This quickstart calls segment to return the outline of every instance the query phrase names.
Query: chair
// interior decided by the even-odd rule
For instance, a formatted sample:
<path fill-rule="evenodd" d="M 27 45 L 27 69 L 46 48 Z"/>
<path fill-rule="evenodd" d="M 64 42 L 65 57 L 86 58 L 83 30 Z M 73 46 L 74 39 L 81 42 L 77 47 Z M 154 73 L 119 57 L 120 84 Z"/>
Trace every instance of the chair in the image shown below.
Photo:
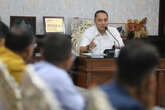
<path fill-rule="evenodd" d="M 23 110 L 22 107 L 21 99 L 22 99 L 19 86 L 18 85 L 14 78 L 10 75 L 5 65 L 0 61 L 0 99 L 4 105 L 7 110 Z"/>
<path fill-rule="evenodd" d="M 84 31 L 93 25 L 94 25 L 94 23 L 92 19 L 88 19 L 86 18 L 82 19 L 78 18 L 75 18 L 73 21 L 72 25 L 71 23 L 72 33 L 72 37 L 73 49 L 77 57 L 78 55 L 79 57 L 80 52 L 79 51 L 79 46 L 81 38 L 82 35 Z"/>
<path fill-rule="evenodd" d="M 87 90 L 87 89 L 76 86 L 75 87 L 77 90 L 82 96 L 85 100 L 86 102 L 88 100 L 89 94 L 89 90 Z"/>
<path fill-rule="evenodd" d="M 88 104 L 87 102 L 87 108 L 86 106 L 87 110 L 114 110 L 116 109 L 112 107 L 112 106 L 108 100 L 106 95 L 101 89 L 97 88 L 90 90 L 89 93 L 88 102 L 87 100 Z"/>
<path fill-rule="evenodd" d="M 44 81 L 40 79 L 37 75 L 34 70 L 33 65 L 27 65 L 26 69 L 25 69 L 23 81 L 21 85 L 22 89 L 22 93 L 21 91 L 22 97 L 23 109 L 26 110 L 61 110 L 60 104 L 59 103 L 56 99 L 55 97 L 44 82 Z"/>

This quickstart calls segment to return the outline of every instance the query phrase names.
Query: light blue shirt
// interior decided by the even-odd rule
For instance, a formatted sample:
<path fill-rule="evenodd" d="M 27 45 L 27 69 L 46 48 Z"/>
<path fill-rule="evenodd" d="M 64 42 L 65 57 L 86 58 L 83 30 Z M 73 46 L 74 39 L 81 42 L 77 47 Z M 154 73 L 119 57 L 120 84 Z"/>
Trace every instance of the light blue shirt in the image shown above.
<path fill-rule="evenodd" d="M 78 92 L 74 86 L 72 81 L 67 72 L 60 68 L 59 68 L 56 66 L 45 61 L 41 61 L 39 62 L 34 64 L 35 71 L 36 71 L 40 78 L 44 80 L 53 92 L 61 104 L 63 108 L 63 109 L 68 110 L 83 110 L 85 106 L 85 103 L 83 98 Z"/>

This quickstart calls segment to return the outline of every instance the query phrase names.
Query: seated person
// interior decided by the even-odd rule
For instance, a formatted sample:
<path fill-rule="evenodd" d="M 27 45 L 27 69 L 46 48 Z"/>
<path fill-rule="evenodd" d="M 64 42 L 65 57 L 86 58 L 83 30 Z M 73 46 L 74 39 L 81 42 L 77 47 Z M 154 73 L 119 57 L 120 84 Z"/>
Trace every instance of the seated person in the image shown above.
<path fill-rule="evenodd" d="M 1 47 L 2 49 L 5 44 L 5 37 L 7 37 L 9 33 L 9 28 L 5 25 L 7 24 L 4 24 L 1 20 L 0 23 L 0 50 L 1 50 Z M 1 55 L 1 51 L 0 52 Z"/>
<path fill-rule="evenodd" d="M 117 72 L 116 79 L 110 84 L 105 85 L 100 88 L 106 93 L 107 97 L 107 98 L 111 103 L 117 110 L 151 110 L 154 105 L 155 97 L 155 78 L 154 74 L 157 66 L 158 66 L 159 62 L 159 56 L 157 50 L 152 46 L 148 44 L 138 41 L 134 41 L 127 45 L 123 48 L 121 49 L 120 54 L 117 60 Z"/>
<path fill-rule="evenodd" d="M 45 39 L 43 43 L 43 56 L 44 60 L 36 63 L 34 65 L 35 70 L 38 74 L 40 78 L 44 80 L 53 92 L 61 104 L 63 109 L 66 110 L 83 110 L 85 105 L 84 100 L 80 94 L 78 92 L 74 86 L 72 80 L 69 76 L 67 72 L 71 67 L 73 62 L 73 57 L 71 52 L 72 48 L 72 45 L 70 40 L 68 37 L 68 36 L 61 34 L 51 34 L 53 35 L 49 35 L 45 36 Z"/>
<path fill-rule="evenodd" d="M 5 37 L 7 37 L 9 33 L 9 28 L 5 25 L 7 24 L 5 24 L 1 21 L 0 20 L 0 55 L 3 54 L 3 51 L 1 51 L 2 50 L 4 49 L 5 43 Z M 0 108 L 3 110 L 7 109 L 6 108 L 0 99 Z"/>
<path fill-rule="evenodd" d="M 99 10 L 95 13 L 95 17 L 94 19 L 95 25 L 91 27 L 84 32 L 82 36 L 82 38 L 80 42 L 80 52 L 91 52 L 101 54 L 103 53 L 105 49 L 112 49 L 113 47 L 118 48 L 120 48 L 124 46 L 124 44 L 120 35 L 120 34 L 116 28 L 110 27 L 108 25 L 108 13 L 103 10 Z"/>
<path fill-rule="evenodd" d="M 7 67 L 10 74 L 15 78 L 16 82 L 20 83 L 22 80 L 23 76 L 23 72 L 26 65 L 26 60 L 32 55 L 33 51 L 33 43 L 34 37 L 30 30 L 25 31 L 20 33 L 11 32 L 5 37 L 6 43 L 5 41 L 5 46 L 1 47 L 0 50 L 0 59 Z"/>

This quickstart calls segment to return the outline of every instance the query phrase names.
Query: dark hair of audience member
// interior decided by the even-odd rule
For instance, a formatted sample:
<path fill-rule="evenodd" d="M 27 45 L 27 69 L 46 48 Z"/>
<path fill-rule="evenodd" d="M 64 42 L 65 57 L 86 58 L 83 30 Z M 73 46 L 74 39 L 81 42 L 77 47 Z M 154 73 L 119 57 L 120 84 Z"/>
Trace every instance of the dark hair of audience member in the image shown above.
<path fill-rule="evenodd" d="M 0 37 L 3 38 L 7 37 L 9 33 L 9 29 L 8 26 L 1 21 L 0 22 Z"/>
<path fill-rule="evenodd" d="M 57 64 L 67 60 L 71 55 L 72 44 L 70 38 L 70 36 L 69 35 L 61 34 L 48 34 L 50 35 L 46 35 L 43 43 L 43 56 L 45 60 L 53 64 Z"/>
<path fill-rule="evenodd" d="M 9 33 L 9 36 L 6 37 L 6 44 L 5 42 L 6 47 L 14 51 L 22 51 L 27 47 L 34 42 L 34 35 L 27 31 L 27 32 L 18 33 L 12 32 Z"/>
<path fill-rule="evenodd" d="M 141 81 L 148 77 L 152 72 L 155 67 L 159 64 L 159 56 L 157 51 L 155 47 L 147 43 L 145 43 L 141 41 L 131 41 L 130 43 L 129 41 L 127 45 L 121 49 L 119 56 L 117 60 L 117 67 L 118 71 L 117 78 L 118 81 L 128 85 L 131 86 L 135 86 L 140 85 Z"/>

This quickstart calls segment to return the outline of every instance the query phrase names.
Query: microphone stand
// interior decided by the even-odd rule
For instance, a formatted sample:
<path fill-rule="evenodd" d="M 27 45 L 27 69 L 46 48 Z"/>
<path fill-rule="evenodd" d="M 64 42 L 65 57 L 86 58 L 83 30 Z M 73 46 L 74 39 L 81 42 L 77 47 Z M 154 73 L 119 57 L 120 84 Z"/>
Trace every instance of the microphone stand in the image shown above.
<path fill-rule="evenodd" d="M 120 45 L 119 41 L 115 38 L 115 37 L 108 29 L 108 27 L 105 27 L 105 30 L 117 41 L 119 47 L 117 47 L 115 46 L 116 49 L 120 49 L 121 48 Z"/>

